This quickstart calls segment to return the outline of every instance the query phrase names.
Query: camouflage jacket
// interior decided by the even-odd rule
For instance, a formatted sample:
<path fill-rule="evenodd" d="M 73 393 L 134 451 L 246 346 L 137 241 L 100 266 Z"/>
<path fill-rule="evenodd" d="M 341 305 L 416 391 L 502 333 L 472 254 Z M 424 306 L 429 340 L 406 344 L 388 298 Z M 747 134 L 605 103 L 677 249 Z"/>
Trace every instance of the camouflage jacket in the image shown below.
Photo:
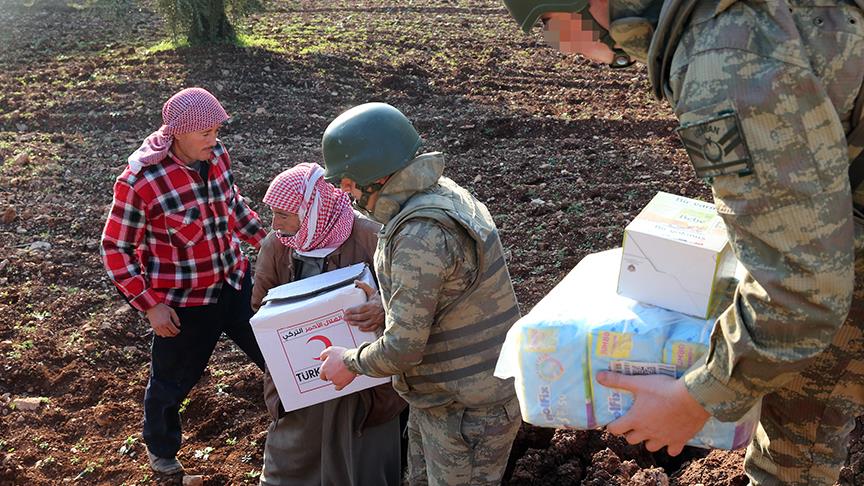
<path fill-rule="evenodd" d="M 385 183 L 371 217 L 385 225 L 379 236 L 375 261 L 386 318 L 384 335 L 374 343 L 366 343 L 346 354 L 345 363 L 352 371 L 372 376 L 395 375 L 394 386 L 413 407 L 428 408 L 456 402 L 471 407 L 501 404 L 515 395 L 512 381 L 495 378 L 493 372 L 505 335 L 520 314 L 495 225 L 486 207 L 449 179 L 442 177 L 444 161 L 440 153 L 419 155 L 408 167 L 396 173 Z"/>
<path fill-rule="evenodd" d="M 697 4 L 704 3 L 699 0 L 613 0 L 609 1 L 610 14 L 610 34 L 617 44 L 634 59 L 647 65 L 654 93 L 657 98 L 672 99 L 668 81 L 672 58 L 678 46 L 682 34 Z M 860 93 L 858 99 L 857 109 L 853 115 L 851 127 L 847 132 L 850 160 L 854 160 L 864 149 L 864 93 Z M 709 0 L 717 4 L 711 8 L 715 16 L 723 12 L 740 0 Z M 851 0 L 860 8 L 864 11 L 864 0 Z"/>
<path fill-rule="evenodd" d="M 733 0 L 665 0 L 649 52 L 649 73 L 657 95 L 666 96 L 679 118 L 681 138 L 695 168 L 711 182 L 715 203 L 725 222 L 736 255 L 749 272 L 736 291 L 735 303 L 718 318 L 705 364 L 689 371 L 683 379 L 690 393 L 714 416 L 725 421 L 737 419 L 763 396 L 787 384 L 806 369 L 829 344 L 843 323 L 852 294 L 852 216 L 847 172 L 854 145 L 852 138 L 862 114 L 852 108 L 861 90 L 861 13 L 850 1 L 798 0 L 759 1 Z M 749 171 L 704 172 L 712 143 L 724 143 L 721 159 L 713 158 L 712 165 L 751 163 Z"/>

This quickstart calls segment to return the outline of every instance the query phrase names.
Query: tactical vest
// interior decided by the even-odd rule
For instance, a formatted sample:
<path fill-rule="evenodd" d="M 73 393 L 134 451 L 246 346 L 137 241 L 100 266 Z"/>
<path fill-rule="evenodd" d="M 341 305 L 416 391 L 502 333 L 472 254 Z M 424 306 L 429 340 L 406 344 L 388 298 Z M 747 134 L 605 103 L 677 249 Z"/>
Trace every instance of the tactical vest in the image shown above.
<path fill-rule="evenodd" d="M 391 256 L 393 238 L 407 221 L 419 218 L 429 219 L 447 228 L 464 230 L 475 242 L 477 273 L 471 283 L 457 299 L 437 310 L 421 363 L 394 378 L 394 386 L 411 405 L 424 408 L 456 402 L 472 407 L 495 405 L 510 399 L 515 394 L 513 381 L 494 378 L 493 373 L 506 333 L 519 318 L 520 313 L 506 264 L 502 245 L 495 225 L 486 207 L 448 178 L 440 177 L 436 186 L 411 197 L 381 231 L 376 256 L 378 276 L 386 275 Z M 387 302 L 389 279 L 382 279 L 381 292 Z"/>

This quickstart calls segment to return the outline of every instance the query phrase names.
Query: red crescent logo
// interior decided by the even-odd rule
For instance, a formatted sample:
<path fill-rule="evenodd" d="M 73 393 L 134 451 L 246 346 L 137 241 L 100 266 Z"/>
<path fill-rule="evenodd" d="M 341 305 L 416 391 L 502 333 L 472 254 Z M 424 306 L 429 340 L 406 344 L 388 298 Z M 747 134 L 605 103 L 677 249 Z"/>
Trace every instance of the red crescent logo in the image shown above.
<path fill-rule="evenodd" d="M 332 343 L 328 337 L 321 335 L 311 336 L 307 341 L 307 344 L 314 340 L 320 341 L 324 344 L 325 348 L 332 347 Z M 320 357 L 315 357 L 314 360 L 320 360 Z"/>

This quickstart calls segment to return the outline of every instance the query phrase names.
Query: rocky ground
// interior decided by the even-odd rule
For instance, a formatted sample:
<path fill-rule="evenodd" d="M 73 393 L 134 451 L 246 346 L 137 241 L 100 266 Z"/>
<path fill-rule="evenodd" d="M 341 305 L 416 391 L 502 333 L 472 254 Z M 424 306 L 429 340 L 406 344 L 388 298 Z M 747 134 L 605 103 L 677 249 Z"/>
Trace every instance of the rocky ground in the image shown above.
<path fill-rule="evenodd" d="M 297 162 L 320 161 L 319 138 L 330 119 L 351 106 L 368 101 L 387 101 L 413 119 L 429 150 L 445 151 L 449 163 L 445 173 L 486 201 L 500 226 L 520 302 L 526 312 L 586 254 L 620 245 L 623 228 L 658 189 L 704 200 L 710 192 L 693 174 L 674 131 L 676 124 L 668 106 L 651 98 L 644 67 L 614 71 L 544 48 L 539 35 L 522 36 L 496 0 L 418 0 L 407 2 L 270 0 L 265 10 L 251 18 L 241 46 L 171 47 L 162 21 L 147 8 L 129 8 L 120 15 L 99 8 L 77 8 L 53 1 L 0 0 L 0 357 L 0 484 L 141 484 L 178 482 L 150 474 L 140 433 L 142 392 L 148 375 L 149 325 L 120 299 L 102 270 L 97 244 L 111 196 L 112 182 L 142 138 L 159 126 L 161 102 L 183 87 L 202 86 L 216 93 L 234 119 L 221 137 L 231 152 L 239 186 L 256 209 L 272 176 Z M 513 449 L 508 484 L 666 485 L 745 485 L 740 452 L 688 450 L 679 459 L 651 453 L 600 432 L 541 429 L 525 425 Z M 266 424 L 258 373 L 230 343 L 224 341 L 182 411 L 185 442 L 179 458 L 205 484 L 251 484 L 258 480 Z M 842 485 L 864 484 L 861 444 L 856 433 Z"/>

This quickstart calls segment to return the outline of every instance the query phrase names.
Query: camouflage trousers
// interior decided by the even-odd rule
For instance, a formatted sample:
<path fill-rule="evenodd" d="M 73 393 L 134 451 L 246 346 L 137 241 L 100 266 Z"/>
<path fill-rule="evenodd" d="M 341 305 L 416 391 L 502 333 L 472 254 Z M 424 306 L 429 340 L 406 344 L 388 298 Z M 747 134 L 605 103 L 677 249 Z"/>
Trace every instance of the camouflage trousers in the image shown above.
<path fill-rule="evenodd" d="M 849 435 L 855 426 L 855 417 L 864 414 L 864 322 L 864 256 L 860 252 L 856 261 L 856 290 L 849 317 L 837 333 L 831 344 L 806 370 L 780 390 L 764 397 L 759 427 L 753 441 L 748 448 L 745 460 L 745 469 L 753 485 L 798 485 L 831 486 L 835 484 L 846 460 Z"/>
<path fill-rule="evenodd" d="M 521 424 L 518 400 L 514 397 L 502 405 L 480 408 L 467 408 L 458 404 L 423 409 L 411 407 L 408 425 L 408 481 L 411 486 L 428 485 L 454 486 L 497 485 L 501 483 L 512 445 Z"/>
<path fill-rule="evenodd" d="M 845 136 L 864 75 L 864 13 L 850 2 L 823 0 L 745 0 L 722 2 L 702 1 L 697 5 L 674 56 L 669 79 L 673 105 L 682 124 L 681 137 L 698 174 L 710 181 L 718 208 L 723 216 L 736 254 L 752 275 L 738 289 L 754 298 L 741 302 L 724 330 L 722 362 L 728 374 L 734 365 L 753 390 L 761 386 L 773 391 L 763 396 L 760 426 L 746 454 L 745 470 L 753 485 L 834 485 L 847 456 L 847 442 L 856 417 L 864 413 L 864 256 L 859 245 L 855 260 L 856 285 L 850 314 L 822 352 L 830 336 L 825 319 L 809 325 L 808 315 L 824 315 L 824 309 L 845 309 L 842 301 L 849 293 L 830 290 L 834 282 L 847 281 L 853 264 L 851 248 L 852 220 Z M 759 394 L 745 386 L 735 389 L 743 401 Z M 800 361 L 808 363 L 778 380 L 780 374 Z"/>

